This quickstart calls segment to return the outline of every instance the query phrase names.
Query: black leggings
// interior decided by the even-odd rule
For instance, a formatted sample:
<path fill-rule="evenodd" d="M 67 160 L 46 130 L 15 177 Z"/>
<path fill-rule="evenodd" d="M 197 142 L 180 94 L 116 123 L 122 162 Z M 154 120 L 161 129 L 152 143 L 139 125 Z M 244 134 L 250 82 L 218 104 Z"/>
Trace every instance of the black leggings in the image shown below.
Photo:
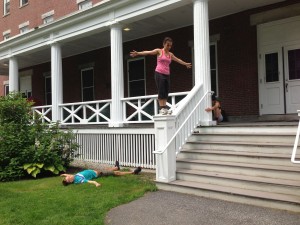
<path fill-rule="evenodd" d="M 170 82 L 170 75 L 166 75 L 156 72 L 155 73 L 155 80 L 158 91 L 158 99 L 166 99 L 168 98 Z"/>

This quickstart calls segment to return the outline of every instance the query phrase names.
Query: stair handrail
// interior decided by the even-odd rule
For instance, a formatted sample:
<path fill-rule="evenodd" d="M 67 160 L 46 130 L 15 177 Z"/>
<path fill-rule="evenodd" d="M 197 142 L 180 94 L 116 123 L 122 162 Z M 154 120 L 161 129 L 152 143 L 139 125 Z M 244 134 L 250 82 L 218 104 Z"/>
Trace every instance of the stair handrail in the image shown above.
<path fill-rule="evenodd" d="M 299 159 L 298 161 L 294 158 L 296 158 L 296 154 L 299 141 L 300 129 L 300 117 L 299 119 L 298 127 L 296 135 L 293 149 L 291 158 L 291 162 L 296 163 L 300 163 Z M 300 116 L 300 110 L 297 111 L 298 113 L 299 118 Z"/>
<path fill-rule="evenodd" d="M 163 154 L 174 141 L 178 138 L 178 134 L 184 134 L 184 136 L 181 136 L 181 140 L 184 140 L 176 146 L 175 144 L 176 151 L 176 155 L 178 154 L 181 148 L 186 142 L 187 138 L 191 135 L 194 130 L 199 124 L 201 121 L 201 110 L 202 110 L 204 114 L 204 108 L 199 107 L 200 105 L 207 96 L 209 94 L 211 95 L 215 92 L 211 91 L 207 91 L 199 100 L 197 100 L 197 96 L 201 95 L 201 89 L 204 87 L 201 85 L 198 86 L 193 88 L 189 94 L 186 97 L 183 102 L 179 106 L 179 107 L 175 109 L 173 113 L 176 117 L 176 124 L 178 124 L 178 117 L 185 111 L 183 110 L 188 108 L 187 106 L 192 104 L 194 99 L 197 103 L 193 108 L 187 116 L 184 115 L 185 120 L 182 122 L 179 128 L 177 128 L 175 133 L 164 148 L 161 150 L 156 150 L 152 152 L 155 154 Z M 181 132 L 184 127 L 190 119 L 193 116 L 197 117 L 196 118 L 193 124 L 187 127 L 184 132 Z"/>

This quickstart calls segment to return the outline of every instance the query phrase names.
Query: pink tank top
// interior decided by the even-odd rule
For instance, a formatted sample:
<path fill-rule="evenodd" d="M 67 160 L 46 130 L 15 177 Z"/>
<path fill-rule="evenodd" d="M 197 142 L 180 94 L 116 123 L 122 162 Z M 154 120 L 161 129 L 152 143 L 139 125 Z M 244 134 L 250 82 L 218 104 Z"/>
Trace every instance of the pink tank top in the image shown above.
<path fill-rule="evenodd" d="M 155 71 L 162 74 L 166 75 L 170 75 L 170 70 L 169 66 L 171 62 L 171 55 L 167 56 L 164 54 L 164 50 L 163 49 L 161 50 L 162 52 L 161 56 L 158 56 L 157 59 L 157 65 Z"/>

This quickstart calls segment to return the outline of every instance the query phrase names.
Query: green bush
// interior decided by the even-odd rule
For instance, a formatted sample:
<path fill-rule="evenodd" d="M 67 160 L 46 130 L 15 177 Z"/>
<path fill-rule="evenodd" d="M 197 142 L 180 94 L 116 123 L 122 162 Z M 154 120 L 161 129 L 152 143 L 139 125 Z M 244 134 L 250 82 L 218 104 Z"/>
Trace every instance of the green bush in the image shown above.
<path fill-rule="evenodd" d="M 75 153 L 78 148 L 78 145 L 75 140 L 75 134 L 68 130 L 64 131 L 60 129 L 58 123 L 48 124 L 43 124 L 36 114 L 34 120 L 31 109 L 32 103 L 23 98 L 19 93 L 12 93 L 7 96 L 0 97 L 0 181 L 6 181 L 19 179 L 29 174 L 35 177 L 39 174 L 42 174 L 46 171 L 50 171 L 55 174 L 65 170 L 65 169 L 76 156 Z"/>

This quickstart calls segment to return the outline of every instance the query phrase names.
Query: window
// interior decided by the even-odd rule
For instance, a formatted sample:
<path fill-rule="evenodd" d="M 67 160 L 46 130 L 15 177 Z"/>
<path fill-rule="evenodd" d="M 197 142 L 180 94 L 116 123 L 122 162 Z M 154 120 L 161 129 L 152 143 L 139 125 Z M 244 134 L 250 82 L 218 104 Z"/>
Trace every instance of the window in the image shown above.
<path fill-rule="evenodd" d="M 134 59 L 128 60 L 128 93 L 129 97 L 142 96 L 144 96 L 146 92 L 145 83 L 145 60 L 144 58 L 140 58 L 138 59 Z"/>
<path fill-rule="evenodd" d="M 54 19 L 54 10 L 53 10 L 51 11 L 50 11 L 46 13 L 44 13 L 41 17 L 43 21 L 43 24 L 46 24 L 52 22 Z"/>
<path fill-rule="evenodd" d="M 278 62 L 278 53 L 270 53 L 265 55 L 265 62 L 266 82 L 274 82 L 279 81 Z"/>
<path fill-rule="evenodd" d="M 3 32 L 3 40 L 6 40 L 10 38 L 10 36 L 11 30 L 7 30 Z"/>
<path fill-rule="evenodd" d="M 28 4 L 28 0 L 20 0 L 20 7 L 24 6 L 24 5 Z"/>
<path fill-rule="evenodd" d="M 92 68 L 87 68 L 81 70 L 82 95 L 82 100 L 83 102 L 88 101 L 93 101 L 94 99 L 94 69 Z"/>
<path fill-rule="evenodd" d="M 3 40 L 6 40 L 10 38 L 10 34 L 6 34 L 3 36 Z"/>
<path fill-rule="evenodd" d="M 29 31 L 29 21 L 27 21 L 19 25 L 20 34 L 24 33 Z"/>
<path fill-rule="evenodd" d="M 288 53 L 288 62 L 289 76 L 289 80 L 291 80 L 300 79 L 300 49 L 295 49 L 293 50 L 289 50 Z"/>
<path fill-rule="evenodd" d="M 29 26 L 25 26 L 21 28 L 20 29 L 20 34 L 25 33 L 29 31 Z"/>
<path fill-rule="evenodd" d="M 47 24 L 53 21 L 54 20 L 53 16 L 47 16 L 49 17 L 45 17 L 43 20 L 43 23 L 46 24 Z"/>
<path fill-rule="evenodd" d="M 217 60 L 217 44 L 215 43 L 211 43 L 210 46 L 210 64 L 211 72 L 211 91 L 214 91 L 215 95 L 218 96 L 218 77 Z"/>
<path fill-rule="evenodd" d="M 4 84 L 4 94 L 5 96 L 9 94 L 9 84 Z"/>
<path fill-rule="evenodd" d="M 4 0 L 4 15 L 6 15 L 10 13 L 10 0 Z"/>
<path fill-rule="evenodd" d="M 90 0 L 77 0 L 78 8 L 79 10 L 83 10 L 89 8 L 93 7 L 92 6 L 92 1 Z"/>
<path fill-rule="evenodd" d="M 51 80 L 51 76 L 50 72 L 48 72 L 44 74 L 45 80 L 45 101 L 46 105 L 51 105 L 52 103 L 52 91 Z"/>

